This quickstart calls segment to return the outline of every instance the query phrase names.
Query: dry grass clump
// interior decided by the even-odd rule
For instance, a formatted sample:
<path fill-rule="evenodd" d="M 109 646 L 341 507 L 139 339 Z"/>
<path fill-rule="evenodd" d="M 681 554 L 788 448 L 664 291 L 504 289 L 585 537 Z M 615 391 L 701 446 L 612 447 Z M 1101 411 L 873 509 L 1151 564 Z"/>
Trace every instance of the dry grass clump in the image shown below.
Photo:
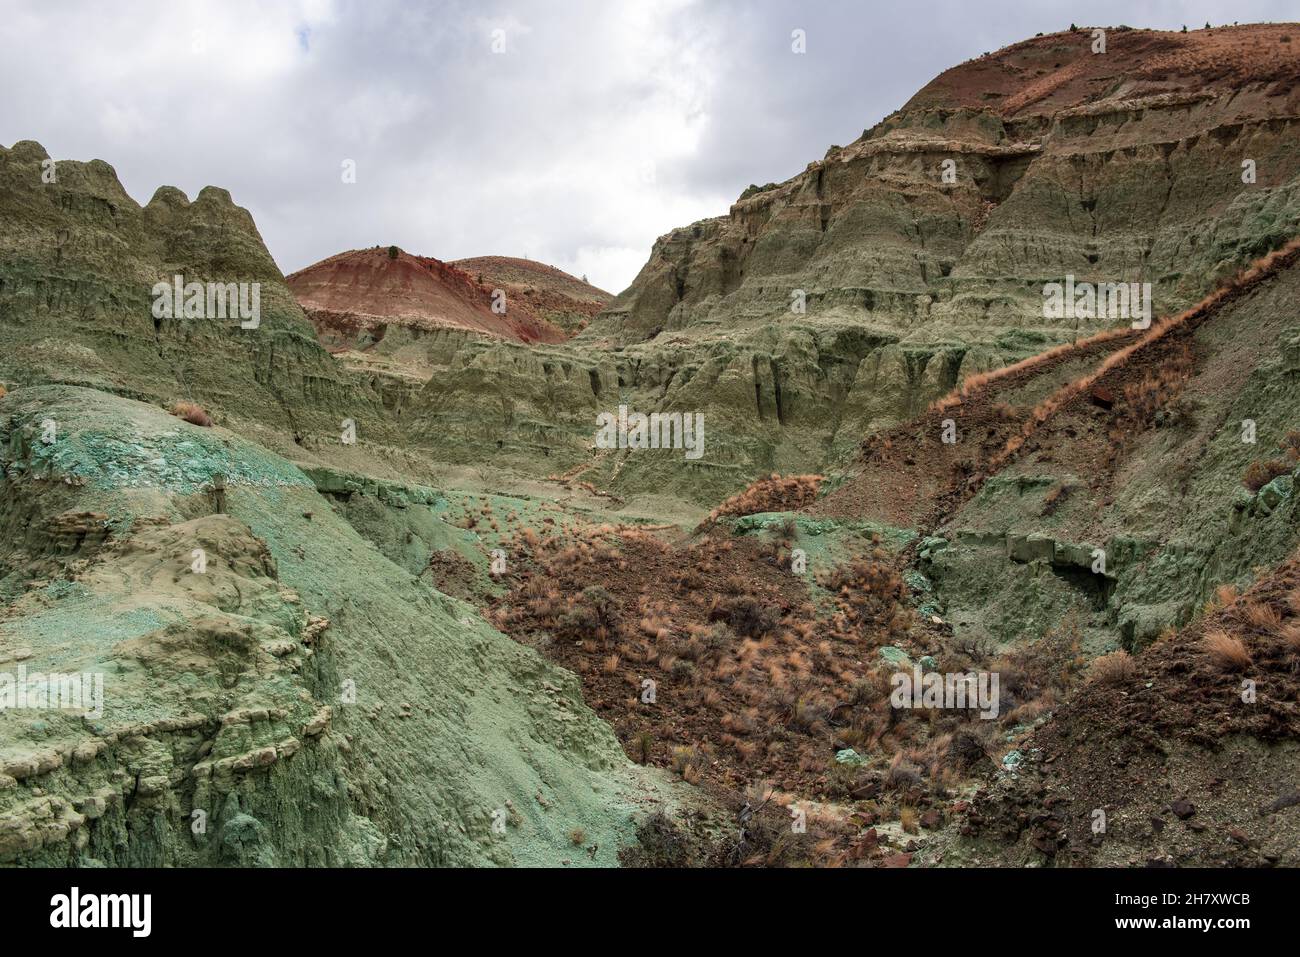
<path fill-rule="evenodd" d="M 209 427 L 213 424 L 212 420 L 203 408 L 197 404 L 185 401 L 179 401 L 174 403 L 170 411 L 172 415 L 176 416 L 196 426 Z"/>
<path fill-rule="evenodd" d="M 1240 617 L 1252 628 L 1267 634 L 1273 634 L 1280 630 L 1282 623 L 1282 613 L 1272 605 L 1260 602 L 1250 601 L 1243 606 Z"/>
<path fill-rule="evenodd" d="M 1202 648 L 1218 668 L 1227 671 L 1242 670 L 1252 665 L 1252 658 L 1243 642 L 1221 628 L 1215 628 L 1206 632 L 1202 640 Z"/>
<path fill-rule="evenodd" d="M 793 511 L 812 503 L 825 476 L 809 474 L 785 477 L 774 473 L 767 477 L 758 479 L 743 491 L 726 499 L 710 513 L 708 521 L 715 521 L 722 516 L 741 516 L 766 512 L 783 511 Z"/>
<path fill-rule="evenodd" d="M 1287 624 L 1280 629 L 1279 634 L 1288 652 L 1296 655 L 1300 655 L 1300 623 L 1292 622 Z"/>
<path fill-rule="evenodd" d="M 1213 601 L 1216 607 L 1225 608 L 1234 604 L 1240 598 L 1240 591 L 1235 585 L 1229 584 L 1219 585 L 1215 590 Z"/>
<path fill-rule="evenodd" d="M 1242 479 L 1244 486 L 1252 492 L 1257 492 L 1274 479 L 1281 475 L 1288 474 L 1294 467 L 1292 463 L 1283 459 L 1270 459 L 1251 463 Z"/>
<path fill-rule="evenodd" d="M 1095 659 L 1089 669 L 1089 680 L 1104 685 L 1116 685 L 1130 683 L 1137 675 L 1137 667 L 1132 657 L 1127 651 L 1120 649 Z"/>
<path fill-rule="evenodd" d="M 1194 373 L 1194 360 L 1190 347 L 1185 346 L 1169 361 L 1163 362 L 1147 372 L 1140 381 L 1126 385 L 1123 389 L 1122 419 L 1142 427 L 1150 425 L 1155 418 L 1157 412 L 1166 407 L 1173 398 L 1180 393 Z"/>

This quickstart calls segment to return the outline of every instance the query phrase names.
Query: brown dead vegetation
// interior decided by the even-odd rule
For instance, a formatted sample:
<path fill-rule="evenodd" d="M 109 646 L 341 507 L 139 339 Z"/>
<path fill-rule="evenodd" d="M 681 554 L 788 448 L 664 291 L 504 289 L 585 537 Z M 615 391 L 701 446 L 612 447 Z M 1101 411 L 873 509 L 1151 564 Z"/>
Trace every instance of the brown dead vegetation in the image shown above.
<path fill-rule="evenodd" d="M 185 401 L 177 401 L 171 408 L 171 414 L 180 418 L 192 424 L 203 427 L 209 427 L 213 424 L 212 420 L 203 408 L 197 404 Z"/>
<path fill-rule="evenodd" d="M 1212 663 L 1218 668 L 1225 671 L 1241 671 L 1252 665 L 1252 659 L 1242 640 L 1221 628 L 1212 628 L 1205 633 L 1202 639 L 1202 648 Z"/>
<path fill-rule="evenodd" d="M 1089 680 L 1104 684 L 1122 685 L 1132 682 L 1137 674 L 1136 665 L 1127 651 L 1120 649 L 1095 659 L 1089 669 Z"/>
<path fill-rule="evenodd" d="M 1242 479 L 1243 485 L 1252 492 L 1257 492 L 1275 478 L 1290 473 L 1295 466 L 1293 462 L 1281 459 L 1271 459 L 1252 462 L 1248 467 Z"/>
<path fill-rule="evenodd" d="M 812 503 L 825 476 L 811 474 L 783 477 L 778 473 L 757 480 L 741 492 L 726 499 L 709 514 L 707 522 L 715 522 L 723 516 L 741 516 L 769 512 L 794 511 Z"/>
<path fill-rule="evenodd" d="M 789 544 L 794 528 L 773 528 L 771 542 L 752 536 L 731 537 L 716 529 L 693 541 L 674 546 L 639 528 L 594 525 L 575 532 L 518 534 L 511 544 L 511 592 L 496 603 L 489 616 L 504 632 L 533 645 L 581 677 L 586 702 L 612 726 L 633 761 L 661 766 L 728 799 L 758 780 L 769 780 L 785 794 L 852 804 L 868 823 L 946 809 L 962 782 L 992 769 L 1009 747 L 1008 730 L 1032 726 L 1050 714 L 1084 675 L 1078 627 L 1071 621 L 1026 649 L 1003 654 L 987 643 L 958 648 L 949 636 L 918 620 L 894 558 L 871 543 L 860 556 L 819 578 L 815 587 L 774 560 L 771 545 Z M 899 669 L 878 654 L 884 644 L 939 655 L 947 671 L 998 671 L 1001 709 L 995 720 L 981 720 L 972 702 L 968 709 L 900 708 L 891 705 L 892 678 Z M 887 851 L 859 827 L 826 831 L 817 842 L 800 841 L 798 856 L 821 863 L 884 863 Z M 766 863 L 767 854 L 743 853 L 732 863 Z M 838 763 L 836 754 L 853 749 L 865 763 Z"/>

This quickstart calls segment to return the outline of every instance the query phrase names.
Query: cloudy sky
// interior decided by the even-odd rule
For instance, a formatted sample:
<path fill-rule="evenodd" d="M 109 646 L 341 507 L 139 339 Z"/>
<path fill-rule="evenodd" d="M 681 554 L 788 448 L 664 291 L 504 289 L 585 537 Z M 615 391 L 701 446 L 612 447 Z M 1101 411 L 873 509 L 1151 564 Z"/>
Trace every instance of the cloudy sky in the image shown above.
<path fill-rule="evenodd" d="M 206 184 L 224 186 L 251 212 L 280 268 L 288 273 L 344 249 L 387 243 L 443 259 L 492 254 L 526 256 L 554 264 L 617 293 L 633 279 L 658 234 L 725 211 L 747 184 L 783 180 L 889 114 L 942 69 L 1020 39 L 1080 23 L 1161 27 L 1297 19 L 1295 4 L 1283 0 L 1012 2 L 831 0 L 356 0 L 50 2 L 45 0 L 0 0 L 0 144 L 35 138 L 56 158 L 111 162 L 129 193 L 143 204 L 160 184 L 176 185 L 192 197 Z M 806 54 L 792 53 L 791 34 L 805 30 Z M 356 182 L 343 182 L 346 162 L 354 164 Z"/>

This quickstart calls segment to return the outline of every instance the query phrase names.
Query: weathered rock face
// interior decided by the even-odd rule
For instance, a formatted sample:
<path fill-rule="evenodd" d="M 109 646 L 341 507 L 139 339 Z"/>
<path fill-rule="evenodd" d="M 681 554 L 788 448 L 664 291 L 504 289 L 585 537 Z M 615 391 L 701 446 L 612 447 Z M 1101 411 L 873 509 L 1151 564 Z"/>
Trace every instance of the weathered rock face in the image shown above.
<path fill-rule="evenodd" d="M 1145 429 L 1131 427 L 1100 440 L 1090 401 L 1058 414 L 1027 454 L 992 478 L 945 522 L 942 531 L 953 543 L 927 559 L 940 601 L 956 625 L 983 631 L 1003 641 L 1032 641 L 1072 608 L 1082 629 L 1104 643 L 1119 640 L 1134 652 L 1151 643 L 1167 628 L 1185 625 L 1201 613 L 1219 585 L 1248 585 L 1260 569 L 1280 563 L 1300 546 L 1300 503 L 1294 493 L 1296 464 L 1287 450 L 1300 422 L 1300 376 L 1286 365 L 1286 343 L 1297 327 L 1290 304 L 1300 292 L 1300 270 L 1293 262 L 1207 317 L 1185 341 L 1189 361 L 1175 395 Z M 1242 484 L 1253 462 L 1280 461 L 1279 477 L 1253 492 Z M 1171 363 L 1138 357 L 1132 379 L 1155 381 Z M 1105 553 L 1105 574 L 1083 574 L 1095 561 L 1094 547 Z M 1115 395 L 1121 408 L 1142 390 L 1131 385 Z M 1009 392 L 998 399 L 1013 402 L 1017 396 Z M 1242 440 L 1247 423 L 1252 441 Z"/>
<path fill-rule="evenodd" d="M 1122 647 L 1135 652 L 1200 615 L 1224 585 L 1243 587 L 1300 548 L 1300 504 L 1294 492 L 1300 475 L 1300 377 L 1287 358 L 1297 328 L 1291 304 L 1300 292 L 1299 238 L 1256 262 L 1201 303 L 1144 335 L 1123 332 L 1045 354 L 961 391 L 939 406 L 868 440 L 846 479 L 810 508 L 813 514 L 885 522 L 921 532 L 916 568 L 925 576 L 931 608 L 964 639 L 1025 647 L 1045 636 L 1067 634 L 1092 656 Z"/>
<path fill-rule="evenodd" d="M 1225 32 L 1235 39 L 1221 51 L 1204 35 L 1112 30 L 1105 54 L 1093 54 L 1086 31 L 1031 40 L 945 72 L 900 110 L 846 148 L 833 147 L 801 174 L 769 189 L 748 191 L 726 215 L 661 237 L 643 271 L 593 327 L 624 341 L 642 341 L 661 331 L 703 327 L 736 328 L 767 321 L 798 322 L 790 307 L 796 289 L 807 294 L 809 318 L 881 326 L 914 343 L 993 341 L 1000 330 L 1044 327 L 1058 339 L 1090 324 L 1053 324 L 1042 319 L 1041 284 L 1071 274 L 1084 279 L 1156 282 L 1156 306 L 1167 309 L 1200 296 L 1206 276 L 1291 234 L 1295 221 L 1295 117 L 1300 108 L 1300 52 L 1282 27 L 1249 27 Z M 1258 182 L 1244 185 L 1241 175 L 1243 160 L 1254 159 Z M 1207 47 L 1223 59 L 1204 62 Z"/>
<path fill-rule="evenodd" d="M 294 436 L 337 433 L 342 417 L 354 418 L 368 435 L 393 437 L 378 395 L 335 363 L 321 346 L 264 245 L 247 211 L 234 205 L 227 191 L 207 186 L 191 204 L 179 190 L 163 186 L 143 208 L 124 192 L 111 166 L 103 162 L 51 161 L 43 148 L 31 141 L 0 151 L 0 378 L 9 384 L 72 383 L 165 404 L 182 399 L 200 402 L 233 426 L 275 448 L 292 450 Z M 154 318 L 154 285 L 179 275 L 187 282 L 244 283 L 259 290 L 260 321 L 255 328 L 242 328 L 239 318 Z"/>
<path fill-rule="evenodd" d="M 77 866 L 366 865 L 613 864 L 631 829 L 632 798 L 643 783 L 609 731 L 582 703 L 577 679 L 489 627 L 471 606 L 448 598 L 385 557 L 336 513 L 300 469 L 225 430 L 193 427 L 142 403 L 74 387 L 41 386 L 19 389 L 0 402 L 0 585 L 7 609 L 0 627 L 0 675 L 99 674 L 102 698 L 69 707 L 28 709 L 9 700 L 0 712 L 0 864 Z M 226 476 L 224 512 L 212 496 L 210 475 Z M 406 508 L 428 510 L 429 489 L 402 499 Z M 594 846 L 576 849 L 570 835 L 578 828 Z M 60 423 L 53 442 L 44 441 L 43 421 Z"/>
<path fill-rule="evenodd" d="M 1238 267 L 1300 232 L 1300 43 L 1283 41 L 1295 28 L 1270 26 L 1178 34 L 1111 30 L 1105 54 L 1092 54 L 1089 31 L 1037 38 L 950 70 L 851 146 L 834 148 L 789 182 L 748 190 L 726 215 L 676 230 L 660 239 L 637 279 L 572 342 L 536 362 L 508 348 L 473 345 L 435 377 L 413 408 L 427 434 L 451 436 L 464 454 L 526 459 L 539 453 L 574 464 L 589 458 L 595 413 L 625 403 L 636 409 L 701 410 L 711 425 L 705 461 L 689 465 L 643 455 L 600 459 L 618 488 L 631 493 L 663 488 L 701 500 L 774 467 L 819 468 L 852 449 L 864 434 L 913 415 L 964 377 L 1129 319 L 1044 318 L 1043 284 L 1074 276 L 1080 282 L 1150 282 L 1155 316 L 1185 307 Z M 470 402 L 486 389 L 488 415 L 476 417 Z M 1254 182 L 1243 182 L 1246 160 L 1253 161 Z M 501 401 L 523 412 L 497 416 Z"/>

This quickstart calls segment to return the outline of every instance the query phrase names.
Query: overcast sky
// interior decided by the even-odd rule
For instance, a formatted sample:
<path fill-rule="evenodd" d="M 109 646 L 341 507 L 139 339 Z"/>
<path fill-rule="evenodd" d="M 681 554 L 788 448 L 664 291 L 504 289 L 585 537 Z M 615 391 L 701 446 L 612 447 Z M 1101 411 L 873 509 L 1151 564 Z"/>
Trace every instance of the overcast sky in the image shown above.
<path fill-rule="evenodd" d="M 200 2 L 67 2 L 0 0 L 0 144 L 35 138 L 57 159 L 103 159 L 114 166 L 127 191 L 143 205 L 160 184 L 176 185 L 193 198 L 205 184 L 224 186 L 251 214 L 285 274 L 345 249 L 388 243 L 442 259 L 493 254 L 539 258 L 617 293 L 633 279 L 658 235 L 701 218 L 723 214 L 747 184 L 783 180 L 887 115 L 943 69 L 1020 39 L 1078 24 L 1172 27 L 1297 18 L 1296 5 L 1282 0 L 1023 2 L 819 0 L 527 0 Z M 791 33 L 806 31 L 806 54 L 792 53 Z M 343 183 L 346 160 L 355 162 L 355 183 Z"/>

